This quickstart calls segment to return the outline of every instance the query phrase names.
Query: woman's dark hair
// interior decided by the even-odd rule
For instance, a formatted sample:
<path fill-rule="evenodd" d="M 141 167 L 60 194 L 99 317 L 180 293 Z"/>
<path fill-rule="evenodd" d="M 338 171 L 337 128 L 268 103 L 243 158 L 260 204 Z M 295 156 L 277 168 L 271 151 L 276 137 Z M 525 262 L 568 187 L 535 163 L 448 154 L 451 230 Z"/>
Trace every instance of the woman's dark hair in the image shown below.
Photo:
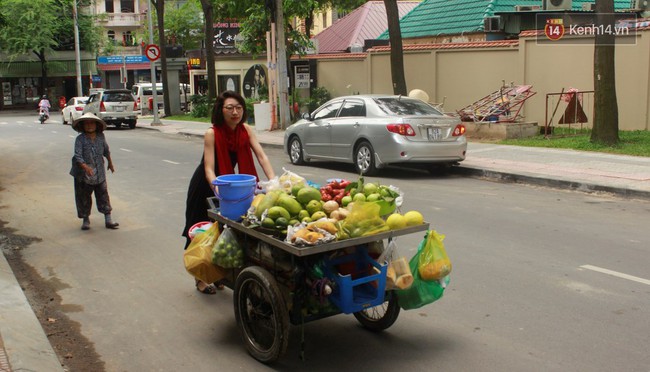
<path fill-rule="evenodd" d="M 224 119 L 223 110 L 225 99 L 232 98 L 237 100 L 239 104 L 243 107 L 243 111 L 241 115 L 241 119 L 239 124 L 246 122 L 248 115 L 246 107 L 246 103 L 243 97 L 239 94 L 233 91 L 228 90 L 221 93 L 217 98 L 213 108 L 212 116 L 211 120 L 213 125 L 224 125 Z"/>

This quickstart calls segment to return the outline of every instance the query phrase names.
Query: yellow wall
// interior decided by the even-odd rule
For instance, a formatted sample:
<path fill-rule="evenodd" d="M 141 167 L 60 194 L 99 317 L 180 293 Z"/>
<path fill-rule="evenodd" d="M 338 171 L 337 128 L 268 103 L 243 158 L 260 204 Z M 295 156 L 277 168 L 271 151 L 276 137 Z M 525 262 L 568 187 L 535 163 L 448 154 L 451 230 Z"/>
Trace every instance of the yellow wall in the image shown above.
<path fill-rule="evenodd" d="M 454 112 L 499 89 L 503 81 L 507 84 L 532 85 L 536 95 L 526 101 L 522 113 L 525 121 L 536 122 L 542 127 L 546 119 L 546 94 L 558 93 L 563 89 L 576 88 L 582 91 L 593 91 L 593 38 L 570 39 L 566 38 L 548 45 L 539 43 L 532 37 L 520 39 L 519 47 L 448 49 L 433 49 L 404 52 L 404 60 L 407 90 L 422 89 L 429 94 L 431 102 L 441 102 L 446 97 L 444 109 L 448 112 Z M 635 36 L 625 36 L 629 38 L 636 38 L 636 45 L 616 45 L 616 80 L 620 130 L 650 130 L 650 30 L 642 30 Z M 327 88 L 334 97 L 354 92 L 365 93 L 393 93 L 390 66 L 390 56 L 388 52 L 370 51 L 365 59 L 322 59 L 318 61 L 318 85 Z M 584 94 L 583 99 L 584 109 L 591 122 L 593 113 L 593 94 Z M 549 117 L 558 98 L 549 98 Z M 558 120 L 565 106 L 560 106 L 554 122 Z"/>

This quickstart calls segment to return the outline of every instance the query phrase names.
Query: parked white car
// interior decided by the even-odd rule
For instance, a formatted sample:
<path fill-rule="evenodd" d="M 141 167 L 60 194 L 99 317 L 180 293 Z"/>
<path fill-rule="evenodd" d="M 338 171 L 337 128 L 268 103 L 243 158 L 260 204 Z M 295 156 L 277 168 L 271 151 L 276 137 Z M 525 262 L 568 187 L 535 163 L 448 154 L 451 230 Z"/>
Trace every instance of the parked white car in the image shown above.
<path fill-rule="evenodd" d="M 149 100 L 153 95 L 152 83 L 137 83 L 132 86 L 131 91 L 136 100 L 137 110 L 143 115 L 151 114 L 151 110 L 149 110 Z M 189 84 L 179 84 L 180 108 L 185 111 L 187 108 L 187 101 L 190 95 Z M 163 89 L 163 83 L 157 83 L 156 85 L 157 105 L 159 110 L 163 110 L 164 106 Z"/>
<path fill-rule="evenodd" d="M 72 97 L 66 104 L 62 110 L 62 124 L 72 124 L 73 121 L 77 119 L 83 114 L 83 110 L 87 102 L 89 97 Z"/>

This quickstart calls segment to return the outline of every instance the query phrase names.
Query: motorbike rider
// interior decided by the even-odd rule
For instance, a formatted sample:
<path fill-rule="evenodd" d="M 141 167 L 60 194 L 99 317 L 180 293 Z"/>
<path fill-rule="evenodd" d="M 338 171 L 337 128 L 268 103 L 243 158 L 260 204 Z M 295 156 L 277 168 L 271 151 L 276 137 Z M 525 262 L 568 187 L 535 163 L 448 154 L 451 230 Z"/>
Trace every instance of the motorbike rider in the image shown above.
<path fill-rule="evenodd" d="M 49 110 L 51 107 L 51 105 L 46 95 L 43 95 L 41 99 L 38 104 L 39 110 L 39 111 L 44 113 L 47 120 L 48 117 L 49 119 Z"/>

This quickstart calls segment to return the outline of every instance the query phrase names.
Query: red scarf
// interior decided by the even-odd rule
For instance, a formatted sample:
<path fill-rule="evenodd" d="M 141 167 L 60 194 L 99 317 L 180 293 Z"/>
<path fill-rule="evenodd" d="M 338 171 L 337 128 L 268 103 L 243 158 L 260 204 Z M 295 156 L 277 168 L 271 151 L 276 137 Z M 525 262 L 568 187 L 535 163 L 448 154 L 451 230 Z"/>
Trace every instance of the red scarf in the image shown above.
<path fill-rule="evenodd" d="M 247 174 L 257 176 L 256 170 L 252 155 L 249 136 L 247 131 L 243 124 L 238 124 L 234 130 L 224 124 L 222 125 L 213 125 L 215 137 L 215 147 L 217 159 L 218 170 L 220 175 L 231 174 L 235 173 L 232 163 L 230 153 L 234 152 L 236 156 L 239 174 Z"/>

